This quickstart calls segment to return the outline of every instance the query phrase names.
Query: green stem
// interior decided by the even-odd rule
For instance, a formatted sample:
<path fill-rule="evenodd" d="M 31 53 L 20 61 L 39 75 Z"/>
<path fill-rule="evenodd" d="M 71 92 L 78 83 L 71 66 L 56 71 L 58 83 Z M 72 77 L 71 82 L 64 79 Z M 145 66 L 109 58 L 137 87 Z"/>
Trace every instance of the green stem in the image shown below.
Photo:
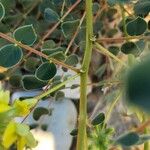
<path fill-rule="evenodd" d="M 110 50 L 108 50 L 101 45 L 99 43 L 95 42 L 95 46 L 99 51 L 103 53 L 107 56 L 112 58 L 122 65 L 126 67 L 128 66 L 120 59 L 114 55 L 110 52 L 108 51 Z"/>
<path fill-rule="evenodd" d="M 108 109 L 108 111 L 106 113 L 105 121 L 103 125 L 103 129 L 106 123 L 107 123 L 110 118 L 111 114 L 113 110 L 120 98 L 122 94 L 122 92 L 119 92 L 119 93 L 115 99 L 114 99 L 112 103 Z"/>
<path fill-rule="evenodd" d="M 150 150 L 150 146 L 148 141 L 144 143 L 144 150 Z M 143 115 L 143 121 L 144 123 L 147 119 L 146 115 L 144 113 Z M 148 129 L 146 127 L 144 133 L 147 134 L 149 134 Z"/>
<path fill-rule="evenodd" d="M 93 35 L 93 22 L 92 5 L 92 0 L 86 0 L 86 45 L 84 57 L 81 70 L 82 72 L 80 76 L 80 100 L 79 113 L 78 128 L 77 145 L 77 150 L 87 150 L 87 135 L 86 131 L 87 115 L 87 89 L 88 75 L 89 67 L 91 59 L 93 43 L 91 39 L 92 39 Z"/>
<path fill-rule="evenodd" d="M 56 91 L 62 87 L 67 83 L 68 83 L 68 82 L 73 80 L 79 76 L 79 74 L 75 74 L 77 75 L 71 77 L 67 80 L 57 85 L 53 88 L 52 88 L 47 91 L 36 97 L 34 98 L 38 100 L 39 100 L 52 93 Z"/>
<path fill-rule="evenodd" d="M 43 98 L 54 92 L 58 90 L 65 85 L 67 84 L 65 83 L 69 83 L 68 82 L 73 80 L 79 76 L 79 74 L 77 74 L 71 77 L 67 80 L 59 84 L 52 88 L 51 88 L 45 92 L 33 98 L 37 99 L 37 102 L 36 103 L 30 111 L 30 113 L 26 116 L 25 117 L 22 122 L 22 123 L 27 119 L 30 114 L 34 109 L 42 98 Z"/>

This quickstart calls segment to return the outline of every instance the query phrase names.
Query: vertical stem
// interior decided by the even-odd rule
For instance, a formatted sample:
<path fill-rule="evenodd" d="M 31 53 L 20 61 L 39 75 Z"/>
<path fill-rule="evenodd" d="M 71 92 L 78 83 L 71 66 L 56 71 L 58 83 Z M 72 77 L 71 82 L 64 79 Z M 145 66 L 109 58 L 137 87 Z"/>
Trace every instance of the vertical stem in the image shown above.
<path fill-rule="evenodd" d="M 150 146 L 149 147 L 149 142 L 148 141 L 144 143 L 144 150 L 149 150 Z M 147 119 L 147 117 L 144 113 L 143 115 L 143 121 L 144 123 Z M 148 129 L 146 128 L 145 127 L 144 133 L 147 134 L 149 133 Z"/>
<path fill-rule="evenodd" d="M 77 150 L 87 150 L 87 135 L 86 130 L 87 112 L 87 83 L 89 67 L 91 59 L 92 50 L 93 44 L 92 40 L 91 40 L 93 36 L 93 23 L 92 6 L 92 0 L 86 0 L 86 45 L 84 57 L 82 65 L 82 72 L 80 76 L 80 98 L 79 115 L 78 133 L 77 142 Z"/>

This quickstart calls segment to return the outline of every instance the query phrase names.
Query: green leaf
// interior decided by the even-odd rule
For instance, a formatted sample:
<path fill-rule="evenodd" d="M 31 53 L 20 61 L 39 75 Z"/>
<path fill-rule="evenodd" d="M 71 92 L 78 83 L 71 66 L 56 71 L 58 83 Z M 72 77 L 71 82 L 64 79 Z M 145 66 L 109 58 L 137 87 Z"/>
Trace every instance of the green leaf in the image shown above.
<path fill-rule="evenodd" d="M 22 79 L 21 75 L 17 74 L 12 74 L 14 75 L 10 76 L 9 81 L 10 85 L 14 87 L 20 87 L 21 85 L 21 77 Z"/>
<path fill-rule="evenodd" d="M 117 55 L 118 54 L 120 50 L 119 47 L 115 46 L 110 46 L 108 49 L 112 54 Z"/>
<path fill-rule="evenodd" d="M 150 85 L 150 68 L 149 70 L 150 62 L 149 56 L 148 54 L 147 58 L 140 63 L 136 65 L 130 69 L 127 75 L 125 84 L 126 84 L 125 88 L 126 98 L 130 104 L 137 106 L 143 110 L 148 113 L 150 113 L 150 91 L 149 93 Z"/>
<path fill-rule="evenodd" d="M 21 136 L 25 136 L 29 134 L 30 130 L 29 126 L 28 126 L 24 124 L 16 124 L 16 133 Z"/>
<path fill-rule="evenodd" d="M 57 91 L 55 94 L 55 100 L 58 101 L 59 99 L 59 101 L 64 99 L 65 95 L 65 93 L 61 91 Z"/>
<path fill-rule="evenodd" d="M 76 66 L 79 62 L 78 56 L 75 54 L 71 54 L 73 55 L 68 56 L 66 59 L 65 63 L 71 66 Z"/>
<path fill-rule="evenodd" d="M 22 50 L 21 48 L 12 44 L 10 44 L 3 46 L 0 50 L 0 66 L 8 68 L 12 67 L 18 64 L 21 60 L 23 55 Z"/>
<path fill-rule="evenodd" d="M 33 29 L 33 25 L 27 25 L 20 27 L 15 30 L 13 34 L 14 38 L 18 41 L 26 45 L 32 46 L 35 42 L 37 38 L 37 35 L 34 28 Z"/>
<path fill-rule="evenodd" d="M 105 72 L 107 67 L 107 64 L 103 63 L 105 64 L 102 65 L 96 70 L 95 75 L 100 79 Z"/>
<path fill-rule="evenodd" d="M 2 20 L 5 14 L 5 9 L 2 3 L 0 3 L 0 22 Z"/>
<path fill-rule="evenodd" d="M 134 6 L 134 10 L 136 15 L 143 15 L 143 16 L 147 15 L 150 11 L 150 1 L 148 0 L 139 0 Z"/>
<path fill-rule="evenodd" d="M 79 26 L 79 20 L 75 20 L 73 21 L 67 21 L 63 23 L 62 22 L 61 28 L 63 33 L 66 39 L 67 37 L 68 39 L 71 38 L 76 31 L 78 26 Z"/>
<path fill-rule="evenodd" d="M 138 134 L 134 132 L 130 132 L 126 134 L 119 137 L 116 141 L 116 143 L 121 144 L 119 145 L 126 146 L 127 147 L 132 146 L 137 144 L 139 140 L 140 139 Z"/>
<path fill-rule="evenodd" d="M 93 2 L 93 15 L 97 13 L 99 9 L 99 3 L 95 2 L 94 4 Z"/>
<path fill-rule="evenodd" d="M 43 49 L 42 52 L 47 55 L 51 58 L 51 57 L 54 58 L 57 56 L 58 56 L 58 54 L 62 53 L 66 50 L 65 49 L 64 47 L 55 47 L 57 48 L 47 49 Z M 43 62 L 47 62 L 49 61 L 43 58 L 42 59 Z"/>
<path fill-rule="evenodd" d="M 35 73 L 35 76 L 40 80 L 44 81 L 48 81 L 54 77 L 56 75 L 57 71 L 56 65 L 53 63 L 46 62 L 46 63 L 41 64 L 37 69 Z"/>
<path fill-rule="evenodd" d="M 25 61 L 24 67 L 27 71 L 31 72 L 35 72 L 35 69 L 36 71 L 38 64 L 39 66 L 40 60 L 38 58 L 34 57 L 29 57 L 28 59 L 27 57 L 26 63 Z"/>
<path fill-rule="evenodd" d="M 55 7 L 52 0 L 42 0 L 42 1 L 40 5 L 40 10 L 43 14 L 46 8 L 50 8 L 54 10 L 55 10 Z"/>
<path fill-rule="evenodd" d="M 35 109 L 33 113 L 33 117 L 36 121 L 39 120 L 42 115 L 48 115 L 49 114 L 49 110 L 43 107 L 39 107 Z"/>
<path fill-rule="evenodd" d="M 70 133 L 70 135 L 75 136 L 77 136 L 78 130 L 79 129 L 73 129 Z"/>
<path fill-rule="evenodd" d="M 49 8 L 46 8 L 44 12 L 44 17 L 46 21 L 51 22 L 57 22 L 60 18 L 58 14 L 56 14 L 58 13 L 53 10 Z"/>
<path fill-rule="evenodd" d="M 128 42 L 124 43 L 121 47 L 121 51 L 125 54 L 131 54 L 138 55 L 140 51 L 136 44 L 133 42 Z"/>
<path fill-rule="evenodd" d="M 16 1 L 14 0 L 0 0 L 4 7 L 6 11 L 11 11 L 16 5 Z"/>
<path fill-rule="evenodd" d="M 66 55 L 62 52 L 57 52 L 53 54 L 52 53 L 50 57 L 51 57 L 60 61 L 65 61 L 66 57 Z"/>
<path fill-rule="evenodd" d="M 135 20 L 131 21 L 127 24 L 127 33 L 131 36 L 138 36 L 142 34 L 146 31 L 147 27 L 147 24 L 145 20 L 140 17 L 137 17 Z"/>
<path fill-rule="evenodd" d="M 56 44 L 53 40 L 47 40 L 46 42 L 45 40 L 42 46 L 43 51 L 45 49 L 51 49 L 55 48 Z"/>
<path fill-rule="evenodd" d="M 43 87 L 48 83 L 46 82 L 44 82 L 39 80 L 33 75 L 25 75 L 24 77 L 23 75 L 22 81 L 22 85 L 25 90 L 28 90 L 39 89 Z"/>
<path fill-rule="evenodd" d="M 69 88 L 74 89 L 75 89 L 79 87 L 81 85 L 77 84 L 74 84 Z"/>
<path fill-rule="evenodd" d="M 94 125 L 95 126 L 103 123 L 105 119 L 105 114 L 103 113 L 98 114 L 91 122 L 93 126 Z"/>

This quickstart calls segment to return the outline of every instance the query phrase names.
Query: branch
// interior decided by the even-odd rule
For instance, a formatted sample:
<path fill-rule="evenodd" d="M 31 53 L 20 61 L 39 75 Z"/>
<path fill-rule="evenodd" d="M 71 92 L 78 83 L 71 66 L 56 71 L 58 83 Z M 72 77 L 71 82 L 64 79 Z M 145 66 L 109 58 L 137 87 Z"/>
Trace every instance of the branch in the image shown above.
<path fill-rule="evenodd" d="M 121 37 L 117 38 L 119 37 L 115 38 L 100 38 L 95 41 L 98 42 L 108 42 L 112 43 L 113 42 L 120 43 L 126 40 L 131 40 L 135 39 L 142 40 L 140 39 L 146 40 L 150 40 L 150 36 L 130 36 L 126 37 Z"/>
<path fill-rule="evenodd" d="M 43 41 L 50 36 L 53 32 L 60 24 L 68 15 L 69 13 L 70 15 L 70 13 L 81 1 L 82 0 L 77 0 L 68 10 L 63 16 L 51 29 L 43 36 L 42 41 Z"/>
<path fill-rule="evenodd" d="M 108 50 L 96 42 L 95 43 L 95 47 L 98 49 L 95 49 L 99 51 L 97 52 L 101 52 L 107 56 L 108 56 L 112 58 L 118 62 L 122 65 L 126 67 L 128 66 L 120 59 L 114 55 L 110 52 L 108 51 L 110 50 Z"/>
<path fill-rule="evenodd" d="M 86 0 L 86 46 L 83 61 L 81 70 L 83 71 L 80 76 L 80 97 L 79 114 L 78 132 L 77 141 L 77 150 L 87 150 L 87 133 L 86 129 L 87 119 L 87 89 L 88 77 L 89 67 L 91 59 L 93 44 L 93 42 L 89 39 L 92 39 L 93 35 L 93 20 L 92 5 L 92 0 Z"/>
<path fill-rule="evenodd" d="M 0 37 L 12 43 L 16 44 L 22 48 L 27 50 L 37 55 L 42 57 L 55 63 L 55 64 L 63 66 L 65 68 L 70 69 L 76 72 L 80 72 L 80 70 L 71 66 L 68 65 L 63 62 L 57 60 L 53 58 L 48 58 L 50 57 L 45 54 L 33 48 L 23 44 L 8 36 L 1 32 L 0 33 Z"/>
<path fill-rule="evenodd" d="M 79 26 L 78 26 L 76 31 L 73 36 L 69 44 L 68 45 L 67 50 L 66 48 L 65 54 L 67 54 L 74 41 L 80 30 L 82 24 L 84 20 L 86 14 L 85 11 L 80 21 Z"/>
<path fill-rule="evenodd" d="M 59 84 L 52 88 L 51 88 L 45 92 L 33 98 L 37 99 L 37 101 L 35 105 L 34 105 L 30 111 L 30 113 L 26 116 L 25 117 L 22 122 L 23 123 L 27 118 L 30 114 L 35 108 L 41 99 L 54 92 L 58 90 L 65 85 L 67 84 L 65 83 L 69 83 L 68 82 L 73 80 L 79 76 L 79 74 L 77 74 L 71 77 L 67 80 Z"/>

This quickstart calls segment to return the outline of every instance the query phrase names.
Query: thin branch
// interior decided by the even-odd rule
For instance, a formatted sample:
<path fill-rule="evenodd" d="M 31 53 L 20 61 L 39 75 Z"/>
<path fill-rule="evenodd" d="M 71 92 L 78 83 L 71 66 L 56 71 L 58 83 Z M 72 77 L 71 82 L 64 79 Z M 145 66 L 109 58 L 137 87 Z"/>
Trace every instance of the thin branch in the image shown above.
<path fill-rule="evenodd" d="M 43 36 L 42 41 L 43 41 L 49 37 L 53 32 L 60 24 L 68 15 L 68 13 L 69 15 L 71 11 L 75 9 L 73 8 L 77 8 L 76 7 L 81 1 L 82 0 L 77 0 L 68 10 L 63 16 L 51 29 Z"/>
<path fill-rule="evenodd" d="M 32 6 L 31 5 L 31 9 L 30 7 L 27 12 L 22 16 L 24 17 L 20 19 L 22 20 L 20 20 L 15 24 L 14 29 L 16 29 L 24 20 L 25 18 L 26 20 L 27 15 L 30 14 L 31 11 L 34 10 L 41 1 L 42 0 L 36 0 L 36 2 L 34 2 Z"/>
<path fill-rule="evenodd" d="M 97 51 L 100 52 L 104 53 L 105 55 L 112 58 L 118 62 L 122 65 L 126 67 L 128 66 L 120 59 L 114 55 L 110 52 L 108 51 L 110 50 L 108 50 L 101 45 L 95 42 L 95 46 Z"/>
<path fill-rule="evenodd" d="M 81 26 L 84 20 L 86 14 L 85 11 L 80 21 L 79 26 L 78 26 L 76 31 L 73 36 L 69 44 L 68 45 L 67 50 L 66 48 L 65 54 L 67 54 L 75 39 L 79 32 L 81 28 Z"/>
<path fill-rule="evenodd" d="M 105 9 L 106 11 L 107 5 L 105 2 L 101 8 L 100 7 L 94 18 L 93 19 L 94 24 L 95 23 L 97 19 L 102 13 Z"/>
<path fill-rule="evenodd" d="M 135 39 L 142 40 L 140 39 L 146 40 L 150 40 L 150 36 L 129 36 L 127 37 L 121 37 L 117 38 L 119 37 L 115 38 L 100 38 L 95 41 L 100 42 L 108 42 L 113 43 L 111 42 L 119 43 L 124 42 L 126 40 L 131 40 Z"/>
<path fill-rule="evenodd" d="M 58 90 L 65 85 L 67 84 L 65 83 L 69 83 L 68 82 L 73 80 L 79 76 L 79 74 L 77 74 L 71 77 L 67 80 L 59 84 L 52 88 L 51 88 L 45 92 L 33 98 L 37 99 L 37 101 L 35 105 L 31 108 L 30 113 L 26 116 L 25 117 L 22 122 L 23 123 L 35 108 L 41 99 L 54 92 Z"/>
<path fill-rule="evenodd" d="M 68 10 L 56 24 L 51 28 L 50 29 L 47 33 L 45 33 L 43 37 L 41 39 L 34 47 L 35 49 L 39 48 L 42 43 L 52 34 L 61 23 L 69 14 L 69 13 L 75 9 L 77 5 L 81 2 L 81 0 L 77 0 Z M 30 56 L 32 54 L 30 51 L 26 56 L 26 58 Z"/>
<path fill-rule="evenodd" d="M 68 65 L 63 62 L 57 60 L 53 58 L 48 58 L 50 57 L 45 54 L 33 48 L 23 44 L 10 37 L 5 34 L 0 32 L 0 37 L 12 43 L 16 44 L 24 49 L 25 49 L 37 55 L 42 57 L 55 63 L 55 64 L 63 66 L 65 68 L 70 69 L 76 72 L 80 72 L 80 70 L 71 66 Z"/>

